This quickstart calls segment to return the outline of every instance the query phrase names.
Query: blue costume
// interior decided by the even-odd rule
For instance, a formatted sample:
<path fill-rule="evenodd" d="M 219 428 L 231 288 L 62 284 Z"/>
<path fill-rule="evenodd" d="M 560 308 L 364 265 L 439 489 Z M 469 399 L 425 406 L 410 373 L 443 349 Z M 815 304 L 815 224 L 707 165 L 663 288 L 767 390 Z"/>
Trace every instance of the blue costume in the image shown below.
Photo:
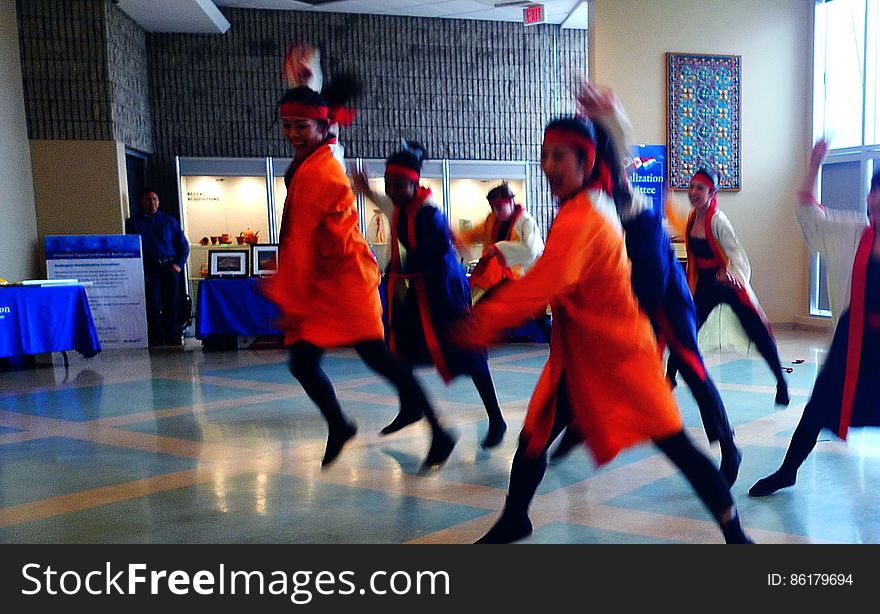
<path fill-rule="evenodd" d="M 388 274 L 388 288 L 392 295 L 386 315 L 392 348 L 413 364 L 433 364 L 446 382 L 458 375 L 488 372 L 487 356 L 484 350 L 463 349 L 449 342 L 450 329 L 457 321 L 470 314 L 471 297 L 466 275 L 454 249 L 446 217 L 431 201 L 429 190 L 419 189 L 411 202 L 406 206 L 394 209 L 391 240 L 393 252 Z M 404 279 L 409 283 L 401 301 L 398 288 Z M 398 240 L 406 250 L 405 261 L 399 255 Z M 396 284 L 399 293 L 393 293 Z"/>
<path fill-rule="evenodd" d="M 698 404 L 705 431 L 710 442 L 720 441 L 722 446 L 733 446 L 733 432 L 719 393 L 707 372 L 697 342 L 697 311 L 682 267 L 677 259 L 659 213 L 650 208 L 623 222 L 627 252 L 632 264 L 632 281 L 633 289 L 641 307 L 649 317 L 659 342 L 668 346 L 670 353 L 676 357 L 683 376 Z"/>
<path fill-rule="evenodd" d="M 458 375 L 465 374 L 470 376 L 484 404 L 489 420 L 489 429 L 482 443 L 483 448 L 492 448 L 500 443 L 507 428 L 500 409 L 488 365 L 485 349 L 464 349 L 452 343 L 453 331 L 459 322 L 470 315 L 471 295 L 465 272 L 459 261 L 446 217 L 431 200 L 431 191 L 418 185 L 424 152 L 420 146 L 410 147 L 408 143 L 405 148 L 389 157 L 386 163 L 385 178 L 387 200 L 371 198 L 391 219 L 391 259 L 387 272 L 386 327 L 390 349 L 414 364 L 433 364 L 446 383 Z M 404 409 L 384 431 L 392 432 L 414 421 L 415 415 L 407 415 Z"/>

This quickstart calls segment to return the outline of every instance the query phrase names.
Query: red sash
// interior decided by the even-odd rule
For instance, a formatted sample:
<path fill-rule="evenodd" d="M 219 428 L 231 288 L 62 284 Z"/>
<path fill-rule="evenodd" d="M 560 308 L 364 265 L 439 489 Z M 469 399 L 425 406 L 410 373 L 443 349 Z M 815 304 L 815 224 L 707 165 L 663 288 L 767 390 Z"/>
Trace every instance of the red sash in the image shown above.
<path fill-rule="evenodd" d="M 503 281 L 515 279 L 513 271 L 507 264 L 506 260 L 500 252 L 493 249 L 494 253 L 490 256 L 483 255 L 471 273 L 468 282 L 473 293 L 475 288 L 480 288 L 484 291 L 491 289 Z M 498 237 L 498 233 L 501 226 L 499 219 L 495 215 L 491 225 L 489 237 L 484 231 L 484 241 L 492 241 L 491 245 L 501 241 L 510 241 L 513 235 L 515 223 L 523 214 L 522 206 L 516 206 L 504 237 Z M 484 253 L 488 245 L 484 243 Z"/>
<path fill-rule="evenodd" d="M 717 257 L 705 258 L 694 256 L 694 262 L 698 270 L 716 269 L 724 267 L 725 263 Z"/>
<path fill-rule="evenodd" d="M 494 243 L 501 241 L 510 241 L 513 233 L 514 227 L 516 223 L 523 213 L 523 208 L 518 205 L 514 208 L 514 211 L 510 220 L 507 232 L 505 236 L 500 238 L 497 235 L 502 222 L 495 215 L 491 230 L 491 238 Z"/>
<path fill-rule="evenodd" d="M 656 318 L 659 330 L 657 336 L 659 353 L 662 361 L 663 350 L 664 346 L 668 345 L 671 353 L 675 354 L 679 359 L 689 366 L 692 371 L 699 377 L 701 381 L 705 382 L 707 378 L 705 366 L 700 356 L 691 349 L 683 345 L 678 338 L 672 325 L 662 309 L 656 312 Z"/>
<path fill-rule="evenodd" d="M 706 239 L 715 257 L 709 259 L 699 258 L 692 253 L 690 244 L 691 236 L 691 230 L 695 222 L 695 211 L 691 212 L 688 218 L 685 236 L 688 261 L 687 270 L 687 278 L 692 294 L 695 290 L 699 269 L 712 268 L 726 268 L 729 261 L 728 257 L 712 231 L 711 220 L 717 212 L 717 202 L 714 197 L 708 208 L 704 221 Z M 764 313 L 754 305 L 744 285 L 738 280 L 734 278 L 733 288 L 739 300 L 759 317 L 772 337 L 772 331 Z M 700 266 L 704 262 L 707 266 Z"/>
<path fill-rule="evenodd" d="M 872 225 L 865 229 L 855 255 L 852 277 L 851 298 L 849 310 L 849 323 L 847 353 L 841 409 L 841 413 L 838 434 L 842 439 L 846 439 L 852 416 L 859 371 L 863 335 L 866 322 L 864 309 L 866 292 L 867 270 L 876 230 L 876 226 Z"/>
<path fill-rule="evenodd" d="M 408 280 L 416 294 L 424 337 L 430 354 L 436 368 L 445 382 L 451 381 L 452 377 L 445 361 L 430 313 L 424 273 L 403 274 L 398 239 L 398 227 L 400 208 L 395 207 L 391 224 L 391 234 L 392 254 L 386 290 L 386 307 L 390 349 L 396 352 L 396 335 L 392 326 L 392 313 L 394 298 L 394 288 L 398 280 Z M 404 207 L 407 218 L 407 238 L 410 251 L 416 247 L 416 238 L 414 222 L 420 208 L 431 197 L 431 190 L 420 186 L 412 200 Z"/>

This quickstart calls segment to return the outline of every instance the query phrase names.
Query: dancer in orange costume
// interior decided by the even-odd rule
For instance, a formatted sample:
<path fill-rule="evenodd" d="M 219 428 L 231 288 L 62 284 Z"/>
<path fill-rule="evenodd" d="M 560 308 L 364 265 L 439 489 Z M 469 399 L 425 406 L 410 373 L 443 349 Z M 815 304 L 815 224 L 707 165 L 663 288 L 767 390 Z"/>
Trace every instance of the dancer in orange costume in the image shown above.
<path fill-rule="evenodd" d="M 294 148 L 294 158 L 285 176 L 288 189 L 281 225 L 278 273 L 265 284 L 265 292 L 281 309 L 291 372 L 321 411 L 328 424 L 329 434 L 322 465 L 330 464 L 356 432 L 356 427 L 343 413 L 331 382 L 319 364 L 324 352 L 328 348 L 353 347 L 368 366 L 393 384 L 400 394 L 401 410 L 427 415 L 434 434 L 425 465 L 438 465 L 447 459 L 454 445 L 453 439 L 439 423 L 431 406 L 407 363 L 389 352 L 384 342 L 378 266 L 359 229 L 354 195 L 343 169 L 331 152 L 329 126 L 350 114 L 343 109 L 344 91 L 357 91 L 355 87 L 343 87 L 336 83 L 331 101 L 305 86 L 289 89 L 277 104 L 283 133 Z"/>
<path fill-rule="evenodd" d="M 593 206 L 587 191 L 593 185 L 611 186 L 613 168 L 620 163 L 610 139 L 587 120 L 573 117 L 554 120 L 546 127 L 541 157 L 542 167 L 554 195 L 559 199 L 559 210 L 548 237 L 543 255 L 522 279 L 511 282 L 475 307 L 474 320 L 461 327 L 458 340 L 479 345 L 494 341 L 500 332 L 533 315 L 540 306 L 550 303 L 554 317 L 550 356 L 533 393 L 513 463 L 507 500 L 498 522 L 476 543 L 509 543 L 533 532 L 527 511 L 546 469 L 546 453 L 551 443 L 565 427 L 578 434 L 588 447 L 598 465 L 606 464 L 627 447 L 651 439 L 682 471 L 720 525 L 727 543 L 748 543 L 726 483 L 711 461 L 694 447 L 683 430 L 682 421 L 663 374 L 650 322 L 639 309 L 633 294 L 623 238 L 609 220 Z"/>

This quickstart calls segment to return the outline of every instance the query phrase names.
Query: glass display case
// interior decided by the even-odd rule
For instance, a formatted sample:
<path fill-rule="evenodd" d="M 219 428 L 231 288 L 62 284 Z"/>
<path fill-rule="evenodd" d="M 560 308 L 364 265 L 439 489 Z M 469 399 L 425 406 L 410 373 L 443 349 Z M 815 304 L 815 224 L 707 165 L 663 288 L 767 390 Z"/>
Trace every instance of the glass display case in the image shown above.
<path fill-rule="evenodd" d="M 277 243 L 286 195 L 284 176 L 291 158 L 199 158 L 177 157 L 177 173 L 182 226 L 190 243 L 190 255 L 186 268 L 189 294 L 196 305 L 199 281 L 207 275 L 210 250 L 240 249 L 255 239 L 257 243 Z M 428 160 L 423 165 L 420 184 L 432 190 L 434 200 L 446 215 L 452 228 L 457 231 L 480 224 L 490 211 L 486 198 L 487 191 L 506 181 L 516 195 L 517 201 L 525 207 L 528 192 L 527 163 L 521 162 Z M 357 196 L 357 204 L 360 226 L 383 271 L 390 260 L 390 220 L 364 196 Z M 372 190 L 383 195 L 385 160 L 354 158 L 347 163 L 367 172 Z M 461 259 L 466 265 L 480 256 L 481 246 L 477 245 Z"/>
<path fill-rule="evenodd" d="M 491 211 L 486 196 L 491 189 L 506 182 L 514 193 L 517 203 L 527 208 L 527 187 L 528 170 L 526 162 L 505 162 L 453 160 L 447 162 L 448 192 L 447 214 L 451 228 L 457 233 L 466 231 L 482 223 Z M 469 263 L 480 258 L 483 245 L 475 245 L 470 248 L 470 253 L 461 253 L 463 261 Z"/>
<path fill-rule="evenodd" d="M 275 234 L 272 238 L 272 243 L 277 243 L 280 230 L 282 217 L 287 193 L 287 189 L 284 180 L 285 174 L 293 158 L 270 158 L 270 163 L 272 174 L 272 180 L 270 185 L 271 191 L 270 197 L 272 214 L 274 219 Z"/>
<path fill-rule="evenodd" d="M 190 243 L 190 253 L 186 268 L 189 293 L 195 305 L 197 297 L 198 281 L 206 276 L 208 271 L 208 255 L 210 250 L 249 247 L 248 242 L 270 243 L 274 234 L 273 220 L 269 214 L 270 191 L 267 179 L 268 158 L 243 159 L 237 158 L 177 158 L 177 168 L 182 227 Z"/>

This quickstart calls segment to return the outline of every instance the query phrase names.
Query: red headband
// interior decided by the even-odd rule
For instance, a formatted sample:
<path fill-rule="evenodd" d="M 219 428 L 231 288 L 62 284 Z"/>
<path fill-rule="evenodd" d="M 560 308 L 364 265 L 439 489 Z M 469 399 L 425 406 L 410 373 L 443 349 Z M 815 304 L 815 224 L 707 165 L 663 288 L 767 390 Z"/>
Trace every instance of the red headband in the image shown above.
<path fill-rule="evenodd" d="M 591 169 L 595 161 L 596 147 L 594 142 L 588 137 L 571 131 L 559 129 L 547 129 L 544 134 L 544 144 L 547 145 L 558 143 L 572 145 L 586 153 L 588 165 Z"/>
<path fill-rule="evenodd" d="M 711 189 L 709 190 L 715 190 L 715 185 L 713 181 L 705 174 L 700 172 L 692 176 L 691 182 L 701 183 L 705 185 Z"/>
<path fill-rule="evenodd" d="M 329 114 L 331 123 L 336 123 L 342 126 L 350 126 L 353 122 L 355 117 L 356 111 L 354 108 L 338 106 L 329 108 Z"/>
<path fill-rule="evenodd" d="M 327 106 L 312 105 L 296 102 L 284 102 L 280 108 L 280 117 L 294 117 L 317 120 L 329 120 L 329 110 Z"/>
<path fill-rule="evenodd" d="M 401 165 L 393 164 L 387 164 L 385 171 L 385 176 L 392 175 L 405 178 L 414 182 L 418 182 L 420 178 L 419 172 L 413 169 Z"/>
<path fill-rule="evenodd" d="M 312 105 L 296 102 L 284 102 L 280 108 L 280 116 L 284 118 L 290 118 L 294 117 L 317 120 L 323 120 L 332 123 L 336 123 L 343 126 L 348 126 L 352 124 L 355 116 L 355 109 L 340 106 L 332 107 L 316 105 Z"/>

